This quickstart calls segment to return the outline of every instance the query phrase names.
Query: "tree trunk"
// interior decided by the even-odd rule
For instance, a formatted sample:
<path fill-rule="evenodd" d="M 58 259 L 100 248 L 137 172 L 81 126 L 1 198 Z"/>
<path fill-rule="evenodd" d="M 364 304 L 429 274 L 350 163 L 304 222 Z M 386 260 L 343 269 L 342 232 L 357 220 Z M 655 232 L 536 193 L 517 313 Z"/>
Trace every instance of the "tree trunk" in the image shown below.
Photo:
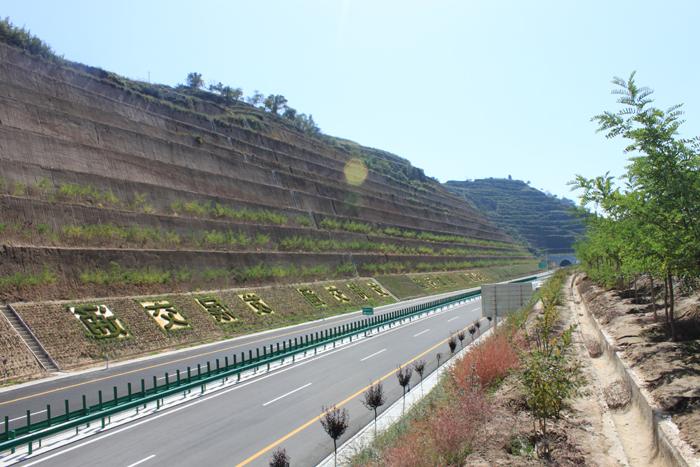
<path fill-rule="evenodd" d="M 334 437 L 333 441 L 334 443 L 334 466 L 337 467 L 337 441 Z"/>
<path fill-rule="evenodd" d="M 374 411 L 374 436 L 376 440 L 377 432 L 377 408 L 375 408 Z"/>
<path fill-rule="evenodd" d="M 655 289 L 654 278 L 652 274 L 649 274 L 650 284 L 650 296 L 652 304 L 653 313 L 654 319 L 654 321 L 658 321 L 658 319 L 656 307 L 656 298 Z"/>
<path fill-rule="evenodd" d="M 668 285 L 667 278 L 665 275 L 664 280 L 664 305 L 665 319 L 666 333 L 668 336 L 669 324 L 668 301 Z"/>
<path fill-rule="evenodd" d="M 673 341 L 677 341 L 677 335 L 676 331 L 674 311 L 675 309 L 675 305 L 674 300 L 675 302 L 673 283 L 673 278 L 670 272 L 668 273 L 669 289 L 669 314 L 671 330 L 671 338 Z"/>

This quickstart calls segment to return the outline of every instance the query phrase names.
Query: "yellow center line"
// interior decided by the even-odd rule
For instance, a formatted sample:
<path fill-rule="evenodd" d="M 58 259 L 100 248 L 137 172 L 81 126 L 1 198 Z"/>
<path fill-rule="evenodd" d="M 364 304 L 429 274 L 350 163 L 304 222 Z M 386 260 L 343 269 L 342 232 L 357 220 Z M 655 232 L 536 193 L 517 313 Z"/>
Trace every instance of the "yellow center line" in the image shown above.
<path fill-rule="evenodd" d="M 67 385 L 52 389 L 16 398 L 8 401 L 0 402 L 1 406 L 28 399 L 82 386 L 136 373 L 196 358 L 204 357 L 210 355 L 235 349 L 245 346 L 262 342 L 266 340 L 280 338 L 301 332 L 298 330 L 294 330 L 278 335 L 270 336 L 224 348 L 201 353 L 176 359 L 131 370 L 78 383 Z M 307 328 L 307 331 L 323 327 L 329 323 L 323 323 Z M 348 318 L 336 321 L 338 323 L 351 320 L 355 318 Z"/>
<path fill-rule="evenodd" d="M 249 464 L 264 454 L 297 434 L 321 419 L 327 412 L 323 412 L 304 423 L 275 441 L 271 443 L 236 465 L 236 467 L 241 467 Z M 373 385 L 390 377 L 396 373 L 399 369 L 409 365 L 420 358 L 434 350 L 448 341 L 449 337 L 437 343 L 404 363 L 397 368 L 387 373 L 376 380 L 372 383 L 366 386 L 347 397 L 335 405 L 335 407 L 341 407 L 362 394 Z M 467 329 L 467 327 L 462 329 Z"/>

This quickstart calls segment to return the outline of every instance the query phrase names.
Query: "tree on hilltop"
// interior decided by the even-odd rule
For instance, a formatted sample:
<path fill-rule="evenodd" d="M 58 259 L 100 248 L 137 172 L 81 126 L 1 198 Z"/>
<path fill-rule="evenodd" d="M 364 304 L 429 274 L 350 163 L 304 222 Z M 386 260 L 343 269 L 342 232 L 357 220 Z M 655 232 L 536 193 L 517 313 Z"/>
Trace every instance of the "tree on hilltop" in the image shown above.
<path fill-rule="evenodd" d="M 193 89 L 199 89 L 204 86 L 204 82 L 201 73 L 192 72 L 187 75 L 186 83 L 187 81 L 187 86 Z"/>
<path fill-rule="evenodd" d="M 277 115 L 281 109 L 285 107 L 288 101 L 283 95 L 278 95 L 270 94 L 263 102 L 265 109 L 272 113 Z"/>

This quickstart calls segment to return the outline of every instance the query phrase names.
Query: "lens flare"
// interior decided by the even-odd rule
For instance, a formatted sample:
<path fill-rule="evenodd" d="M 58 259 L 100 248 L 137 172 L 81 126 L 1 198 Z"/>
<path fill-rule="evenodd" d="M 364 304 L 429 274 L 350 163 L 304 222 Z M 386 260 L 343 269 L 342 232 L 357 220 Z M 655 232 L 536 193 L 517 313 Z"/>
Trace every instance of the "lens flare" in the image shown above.
<path fill-rule="evenodd" d="M 368 170 L 364 162 L 357 158 L 349 159 L 344 168 L 344 172 L 345 178 L 347 183 L 354 186 L 358 186 L 363 184 L 366 179 L 368 174 Z"/>

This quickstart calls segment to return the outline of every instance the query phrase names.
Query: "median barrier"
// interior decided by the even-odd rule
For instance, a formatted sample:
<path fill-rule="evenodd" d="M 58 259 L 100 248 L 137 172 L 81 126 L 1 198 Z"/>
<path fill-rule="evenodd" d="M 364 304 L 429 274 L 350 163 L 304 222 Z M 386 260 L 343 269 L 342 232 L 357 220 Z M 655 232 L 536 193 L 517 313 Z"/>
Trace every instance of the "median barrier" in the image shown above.
<path fill-rule="evenodd" d="M 125 394 L 120 395 L 114 385 L 110 400 L 105 400 L 102 391 L 98 391 L 97 403 L 88 406 L 86 396 L 82 395 L 80 407 L 71 408 L 69 400 L 65 400 L 62 413 L 56 415 L 51 405 L 47 405 L 45 419 L 33 422 L 30 411 L 26 412 L 26 423 L 22 426 L 10 429 L 9 417 L 4 417 L 3 429 L 0 433 L 0 453 L 13 452 L 19 446 L 26 445 L 28 454 L 32 453 L 34 443 L 44 438 L 99 421 L 102 427 L 107 425 L 111 416 L 120 412 L 138 408 L 154 402 L 159 409 L 164 399 L 179 393 L 187 394 L 198 387 L 203 393 L 207 384 L 234 377 L 239 381 L 242 374 L 251 371 L 255 373 L 262 367 L 269 369 L 271 363 L 291 358 L 293 362 L 299 354 L 317 353 L 318 349 L 333 346 L 346 339 L 352 340 L 359 335 L 367 336 L 422 314 L 438 311 L 479 296 L 480 289 L 411 306 L 376 316 L 368 317 L 348 324 L 336 326 L 322 331 L 309 334 L 248 351 L 247 355 L 243 353 L 225 357 L 223 363 L 217 358 L 214 365 L 208 360 L 205 370 L 200 363 L 196 368 L 187 367 L 185 375 L 177 371 L 174 379 L 166 372 L 164 382 L 159 385 L 155 374 L 149 386 L 142 377 L 138 391 L 134 391 L 130 382 Z"/>

